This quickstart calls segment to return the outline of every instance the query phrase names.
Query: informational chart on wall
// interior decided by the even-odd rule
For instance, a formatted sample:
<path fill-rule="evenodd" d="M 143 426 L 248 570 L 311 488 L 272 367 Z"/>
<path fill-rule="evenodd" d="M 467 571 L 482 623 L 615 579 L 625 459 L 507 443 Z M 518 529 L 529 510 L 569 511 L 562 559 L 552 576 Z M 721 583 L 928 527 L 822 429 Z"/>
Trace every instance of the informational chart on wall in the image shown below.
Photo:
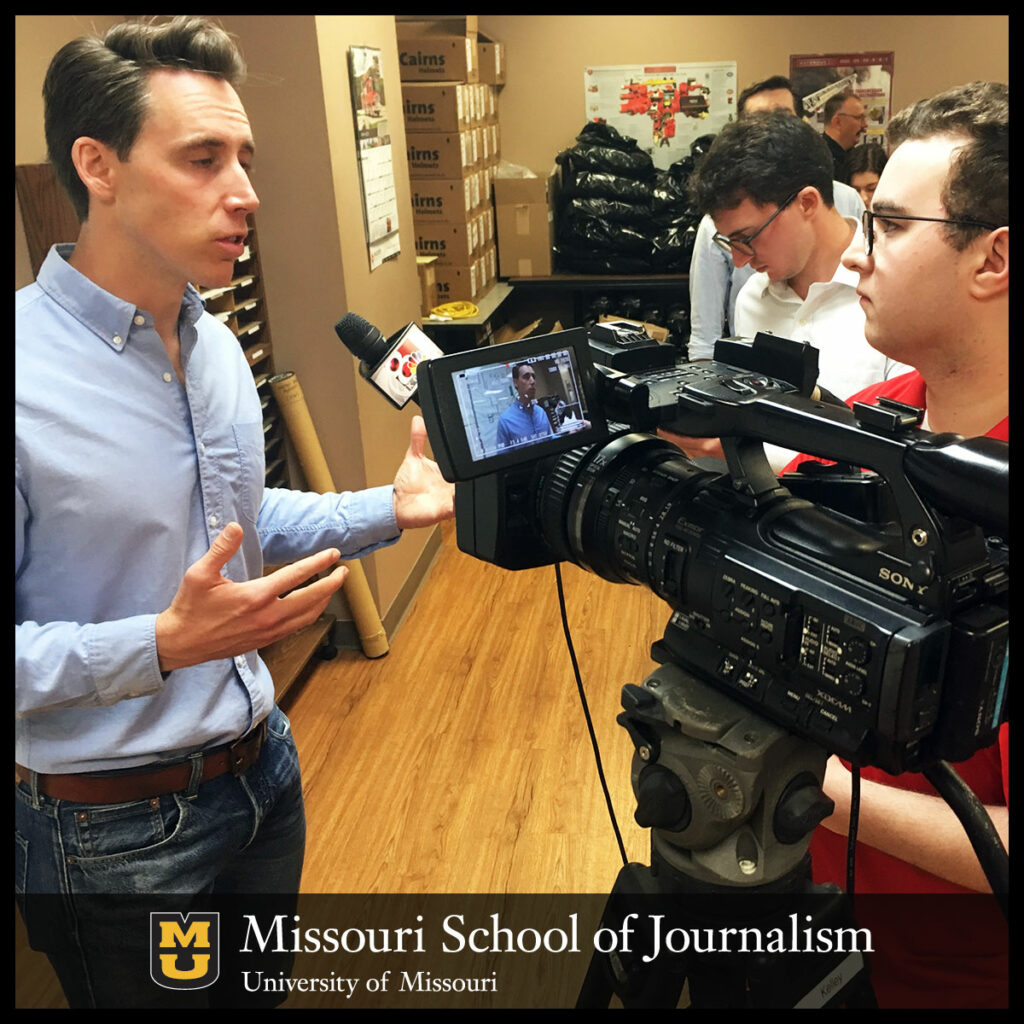
<path fill-rule="evenodd" d="M 824 129 L 823 108 L 831 96 L 850 90 L 865 104 L 867 120 L 863 143 L 883 143 L 887 124 L 892 114 L 891 105 L 894 52 L 869 52 L 852 54 L 790 55 L 790 77 L 795 93 L 802 98 L 805 117 L 820 130 Z"/>
<path fill-rule="evenodd" d="M 385 87 L 380 64 L 380 49 L 366 47 L 349 47 L 349 62 L 367 243 L 371 271 L 400 252 L 399 228 L 390 132 Z"/>
<path fill-rule="evenodd" d="M 664 169 L 689 154 L 692 142 L 703 135 L 716 134 L 736 116 L 736 62 L 673 63 L 587 67 L 584 71 L 585 107 L 587 120 L 602 119 L 625 136 L 636 139 L 640 149 L 650 153 L 656 167 Z"/>

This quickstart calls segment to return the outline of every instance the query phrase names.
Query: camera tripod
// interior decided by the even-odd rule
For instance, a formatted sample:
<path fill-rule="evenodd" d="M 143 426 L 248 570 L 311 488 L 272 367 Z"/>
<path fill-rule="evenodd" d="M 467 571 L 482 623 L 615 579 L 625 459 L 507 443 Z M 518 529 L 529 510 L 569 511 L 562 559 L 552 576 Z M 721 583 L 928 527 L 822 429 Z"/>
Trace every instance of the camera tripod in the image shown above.
<path fill-rule="evenodd" d="M 659 666 L 640 686 L 625 686 L 619 723 L 628 730 L 636 748 L 632 771 L 638 823 L 651 829 L 651 865 L 629 864 L 620 871 L 600 921 L 605 934 L 618 936 L 614 949 L 593 954 L 576 1008 L 607 1007 L 613 994 L 627 1007 L 676 1007 L 687 984 L 690 1007 L 876 1007 L 846 895 L 836 887 L 812 885 L 807 847 L 813 829 L 834 807 L 821 789 L 827 752 L 758 716 L 674 663 Z"/>

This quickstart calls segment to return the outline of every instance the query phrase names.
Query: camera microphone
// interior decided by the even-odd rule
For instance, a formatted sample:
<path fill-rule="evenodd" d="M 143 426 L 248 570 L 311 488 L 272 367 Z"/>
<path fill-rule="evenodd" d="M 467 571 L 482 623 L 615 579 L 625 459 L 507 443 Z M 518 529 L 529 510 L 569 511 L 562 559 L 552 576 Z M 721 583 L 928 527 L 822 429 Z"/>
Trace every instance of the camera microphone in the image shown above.
<path fill-rule="evenodd" d="M 378 329 L 357 314 L 348 313 L 334 326 L 338 337 L 359 360 L 359 373 L 378 389 L 391 404 L 401 410 L 410 399 L 418 402 L 416 372 L 418 363 L 445 354 L 415 323 L 411 322 L 387 339 Z"/>

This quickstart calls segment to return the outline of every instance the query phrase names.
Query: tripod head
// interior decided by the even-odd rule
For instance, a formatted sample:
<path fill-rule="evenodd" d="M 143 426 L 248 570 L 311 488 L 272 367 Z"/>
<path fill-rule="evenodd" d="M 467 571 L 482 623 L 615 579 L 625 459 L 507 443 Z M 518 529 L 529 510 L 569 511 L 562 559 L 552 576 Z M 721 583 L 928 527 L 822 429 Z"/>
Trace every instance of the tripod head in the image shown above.
<path fill-rule="evenodd" d="M 653 672 L 641 686 L 627 685 L 622 692 L 623 712 L 617 720 L 631 736 L 635 747 L 631 777 L 637 801 L 636 821 L 652 830 L 652 861 L 669 873 L 668 888 L 684 892 L 804 884 L 801 870 L 814 827 L 835 807 L 822 791 L 827 751 L 772 723 L 675 663 L 666 663 Z"/>

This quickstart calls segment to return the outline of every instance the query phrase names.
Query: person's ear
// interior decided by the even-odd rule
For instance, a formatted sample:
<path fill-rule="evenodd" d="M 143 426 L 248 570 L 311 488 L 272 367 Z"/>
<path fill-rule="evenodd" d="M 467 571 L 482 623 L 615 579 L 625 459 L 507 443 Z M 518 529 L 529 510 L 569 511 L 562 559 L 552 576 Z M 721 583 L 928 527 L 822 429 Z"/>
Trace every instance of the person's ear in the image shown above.
<path fill-rule="evenodd" d="M 971 290 L 972 295 L 980 300 L 996 298 L 1008 292 L 1009 286 L 1009 227 L 1005 225 L 980 237 L 974 244 L 976 248 L 975 259 L 972 265 Z"/>
<path fill-rule="evenodd" d="M 103 203 L 109 203 L 114 198 L 117 178 L 117 168 L 120 163 L 115 153 L 109 146 L 90 137 L 83 137 L 76 139 L 71 148 L 72 161 L 79 176 L 89 193 L 91 198 Z"/>
<path fill-rule="evenodd" d="M 805 186 L 798 194 L 794 202 L 802 214 L 806 217 L 812 216 L 823 205 L 823 200 L 820 193 L 816 187 L 812 186 Z"/>

